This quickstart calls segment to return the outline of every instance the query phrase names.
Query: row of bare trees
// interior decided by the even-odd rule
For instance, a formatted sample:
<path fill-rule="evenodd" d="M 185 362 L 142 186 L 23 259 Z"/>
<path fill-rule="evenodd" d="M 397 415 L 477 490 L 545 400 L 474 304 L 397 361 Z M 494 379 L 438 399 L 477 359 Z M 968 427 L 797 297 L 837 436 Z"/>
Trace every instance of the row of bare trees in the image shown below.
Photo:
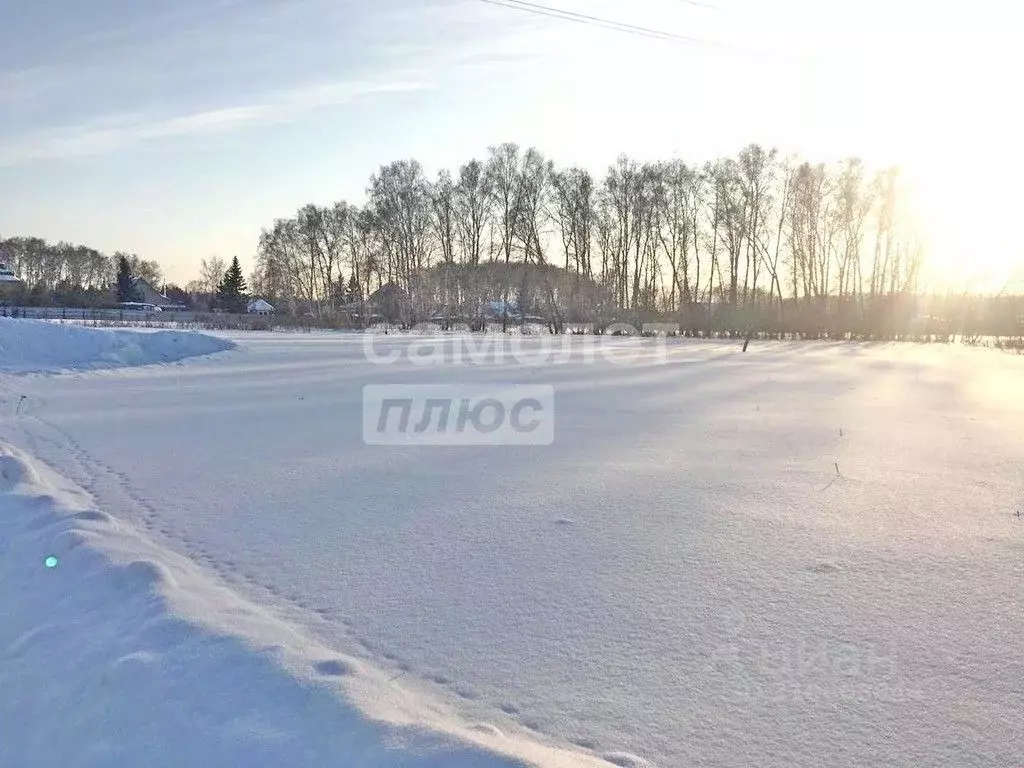
<path fill-rule="evenodd" d="M 623 155 L 599 178 L 583 167 L 560 168 L 535 149 L 508 143 L 490 148 L 487 158 L 470 160 L 453 174 L 444 169 L 431 181 L 417 160 L 400 160 L 384 166 L 370 178 L 363 207 L 342 201 L 326 208 L 307 204 L 292 218 L 278 220 L 261 235 L 253 289 L 286 302 L 300 302 L 325 312 L 390 282 L 414 293 L 424 270 L 437 265 L 478 265 L 485 263 L 555 265 L 602 288 L 619 311 L 682 312 L 695 307 L 740 312 L 752 308 L 782 308 L 788 303 L 851 299 L 862 302 L 915 293 L 925 253 L 924 240 L 915 227 L 897 168 L 870 174 L 857 158 L 833 166 L 784 157 L 753 144 L 735 156 L 696 166 L 678 160 L 642 163 Z M 426 302 L 441 306 L 448 301 L 443 288 Z"/>
<path fill-rule="evenodd" d="M 58 291 L 63 286 L 86 290 L 105 290 L 114 282 L 120 258 L 125 257 L 131 266 L 133 275 L 144 279 L 156 288 L 161 284 L 161 268 L 157 262 L 143 259 L 137 255 L 117 252 L 109 256 L 89 247 L 65 242 L 51 243 L 41 238 L 20 236 L 0 240 L 0 261 L 9 261 L 8 266 L 16 272 L 26 285 L 45 291 Z"/>
<path fill-rule="evenodd" d="M 406 291 L 417 314 L 466 314 L 498 299 L 520 303 L 532 292 L 532 311 L 552 317 L 621 314 L 673 314 L 703 322 L 713 315 L 734 326 L 776 323 L 783 315 L 807 317 L 841 306 L 846 323 L 915 295 L 926 251 L 924 239 L 916 228 L 901 178 L 896 168 L 871 174 L 856 158 L 835 165 L 815 164 L 751 144 L 736 155 L 697 166 L 680 161 L 641 162 L 622 155 L 599 177 L 583 167 L 558 167 L 538 150 L 505 143 L 451 172 L 443 170 L 432 180 L 415 159 L 386 164 L 369 178 L 364 204 L 307 205 L 261 232 L 251 292 L 272 299 L 281 309 L 329 315 L 365 298 L 387 283 Z M 25 283 L 52 289 L 64 284 L 98 288 L 109 285 L 120 253 L 107 257 L 90 248 L 29 238 L 1 241 Z M 191 297 L 212 296 L 226 269 L 223 259 L 203 260 L 199 278 L 185 287 Z M 133 273 L 159 287 L 159 266 L 129 255 Z"/>

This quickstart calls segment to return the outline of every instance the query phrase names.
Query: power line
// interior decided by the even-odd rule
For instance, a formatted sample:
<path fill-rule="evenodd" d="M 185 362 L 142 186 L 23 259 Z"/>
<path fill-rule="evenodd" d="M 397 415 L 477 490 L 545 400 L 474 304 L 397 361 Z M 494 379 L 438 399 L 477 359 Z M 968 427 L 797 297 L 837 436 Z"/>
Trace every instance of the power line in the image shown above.
<path fill-rule="evenodd" d="M 704 2 L 700 2 L 699 0 L 679 0 L 688 5 L 700 8 L 712 10 L 726 10 L 721 6 Z"/>
<path fill-rule="evenodd" d="M 722 46 L 720 42 L 673 33 L 565 10 L 522 0 L 479 0 L 487 4 L 526 12 L 627 33 L 672 42 L 704 46 Z"/>
<path fill-rule="evenodd" d="M 692 44 L 713 46 L 718 44 L 713 41 L 677 34 L 580 13 L 539 4 L 525 0 L 481 0 L 486 3 L 577 22 L 659 39 L 674 41 Z"/>

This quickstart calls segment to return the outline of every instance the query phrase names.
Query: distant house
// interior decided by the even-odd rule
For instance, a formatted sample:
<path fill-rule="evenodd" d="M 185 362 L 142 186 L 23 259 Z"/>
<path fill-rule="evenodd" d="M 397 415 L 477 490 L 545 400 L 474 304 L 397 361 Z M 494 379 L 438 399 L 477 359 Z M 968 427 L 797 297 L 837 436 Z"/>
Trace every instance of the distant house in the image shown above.
<path fill-rule="evenodd" d="M 0 283 L 5 284 L 20 284 L 21 280 L 17 276 L 13 270 L 8 267 L 6 262 L 0 261 Z"/>
<path fill-rule="evenodd" d="M 5 257 L 5 253 L 2 246 L 0 246 L 0 302 L 9 301 L 22 285 L 22 281 L 17 276 L 13 270 L 8 266 L 8 262 Z"/>
<path fill-rule="evenodd" d="M 484 321 L 494 323 L 498 322 L 516 324 L 547 324 L 548 320 L 542 316 L 525 314 L 521 310 L 519 304 L 516 300 L 510 300 L 506 302 L 502 300 L 491 300 L 486 302 L 481 306 L 480 316 Z"/>
<path fill-rule="evenodd" d="M 136 293 L 136 301 L 143 303 L 153 304 L 158 306 L 169 302 L 168 297 L 158 291 L 149 283 L 144 279 L 136 276 L 132 281 L 132 285 Z"/>
<path fill-rule="evenodd" d="M 9 287 L 23 282 L 17 276 L 14 271 L 9 265 L 12 261 L 10 253 L 4 245 L 0 243 L 0 283 Z"/>
<path fill-rule="evenodd" d="M 257 300 L 250 301 L 246 310 L 248 314 L 263 315 L 269 315 L 274 314 L 275 309 L 270 303 L 263 299 L 255 299 Z"/>
<path fill-rule="evenodd" d="M 164 294 L 157 290 L 147 281 L 140 277 L 134 277 L 132 281 L 133 288 L 135 289 L 137 299 L 136 303 L 154 305 L 164 311 L 183 311 L 188 308 L 184 305 L 173 301 Z"/>
<path fill-rule="evenodd" d="M 500 300 L 492 300 L 485 303 L 482 309 L 482 314 L 485 319 L 493 321 L 506 318 L 509 320 L 518 320 L 520 316 L 518 304 L 514 299 L 507 302 Z"/>
<path fill-rule="evenodd" d="M 386 283 L 370 295 L 367 302 L 368 308 L 371 314 L 378 315 L 388 322 L 396 322 L 406 320 L 411 315 L 411 301 L 408 292 L 395 283 Z"/>

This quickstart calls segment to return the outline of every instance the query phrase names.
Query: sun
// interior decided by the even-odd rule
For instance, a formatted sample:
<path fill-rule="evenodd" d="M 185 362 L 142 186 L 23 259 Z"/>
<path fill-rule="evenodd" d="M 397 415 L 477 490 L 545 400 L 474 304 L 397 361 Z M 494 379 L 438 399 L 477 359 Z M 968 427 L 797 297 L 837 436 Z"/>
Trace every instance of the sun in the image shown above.
<path fill-rule="evenodd" d="M 1004 13 L 964 14 L 940 8 L 929 9 L 927 16 L 913 4 L 894 4 L 892 17 L 876 18 L 878 34 L 869 50 L 863 50 L 851 75 L 863 104 L 856 132 L 870 158 L 902 167 L 915 217 L 927 237 L 928 255 L 922 287 L 937 291 L 995 293 L 1006 290 L 1024 292 L 1024 246 L 1013 235 L 1024 199 L 1019 180 L 1024 177 L 1024 159 L 1020 152 L 1018 109 L 1008 95 L 1017 89 L 1016 74 L 1024 65 L 1021 47 L 1013 40 L 1013 17 Z M 957 40 L 954 50 L 948 41 Z"/>
<path fill-rule="evenodd" d="M 927 262 L 923 276 L 924 288 L 939 292 L 1010 293 L 1024 292 L 1024 247 L 1008 236 L 1019 213 L 1014 211 L 1004 167 L 959 164 L 940 161 L 908 167 L 907 174 L 916 217 L 925 235 L 927 244 Z"/>

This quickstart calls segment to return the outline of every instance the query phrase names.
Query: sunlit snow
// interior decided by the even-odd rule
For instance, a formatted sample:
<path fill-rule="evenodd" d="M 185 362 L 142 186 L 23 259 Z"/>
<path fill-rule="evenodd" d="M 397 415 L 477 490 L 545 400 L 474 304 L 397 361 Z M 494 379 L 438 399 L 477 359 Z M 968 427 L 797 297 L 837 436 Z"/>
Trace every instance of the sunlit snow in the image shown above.
<path fill-rule="evenodd" d="M 359 334 L 240 334 L 217 337 L 212 355 L 167 362 L 158 354 L 131 360 L 155 365 L 58 376 L 17 372 L 90 366 L 72 354 L 53 361 L 12 357 L 0 324 L 0 443 L 5 443 L 0 511 L 0 765 L 507 765 L 511 754 L 536 765 L 705 766 L 1006 766 L 1024 758 L 1024 634 L 1021 630 L 1024 566 L 1024 357 L 956 346 L 753 342 L 746 354 L 737 343 L 618 339 L 613 353 L 535 360 L 373 363 Z M 549 447 L 368 447 L 362 438 L 362 390 L 366 384 L 549 385 L 555 388 L 554 441 Z M 406 352 L 417 341 L 393 335 L 375 340 L 376 351 Z M 172 719 L 176 711 L 201 713 L 194 728 Z M 449 350 L 463 337 L 432 341 Z"/>

